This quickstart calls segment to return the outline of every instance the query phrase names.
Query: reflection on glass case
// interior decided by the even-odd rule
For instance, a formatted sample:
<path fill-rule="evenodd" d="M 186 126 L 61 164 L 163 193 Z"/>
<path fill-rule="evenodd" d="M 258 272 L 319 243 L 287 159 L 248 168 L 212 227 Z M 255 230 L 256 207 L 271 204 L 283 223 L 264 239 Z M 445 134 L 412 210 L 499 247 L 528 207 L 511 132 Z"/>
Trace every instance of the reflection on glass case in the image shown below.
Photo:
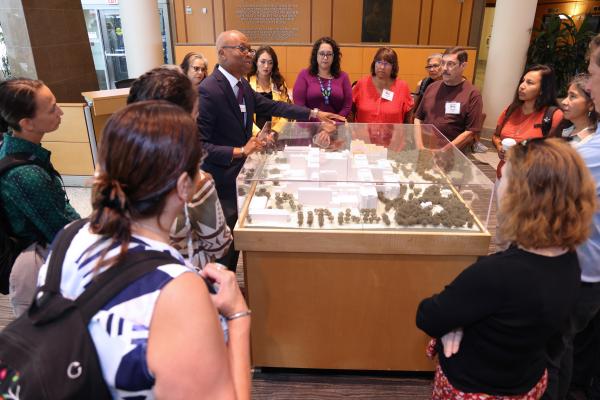
<path fill-rule="evenodd" d="M 374 124 L 341 124 L 334 126 L 318 123 L 289 122 L 277 134 L 273 133 L 268 122 L 258 136 L 267 143 L 262 151 L 249 156 L 237 179 L 238 206 L 240 219 L 239 224 L 245 228 L 289 228 L 309 230 L 394 230 L 486 232 L 494 184 L 432 125 Z"/>

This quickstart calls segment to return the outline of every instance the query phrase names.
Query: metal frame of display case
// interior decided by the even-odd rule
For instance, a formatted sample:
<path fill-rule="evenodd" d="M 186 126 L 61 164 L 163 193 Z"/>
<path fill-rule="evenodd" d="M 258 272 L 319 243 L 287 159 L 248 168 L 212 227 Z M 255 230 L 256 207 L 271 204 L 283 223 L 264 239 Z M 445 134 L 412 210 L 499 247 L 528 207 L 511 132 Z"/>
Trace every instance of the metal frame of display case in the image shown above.
<path fill-rule="evenodd" d="M 261 180 L 253 179 L 239 214 L 239 219 L 234 231 L 236 249 L 243 251 L 244 269 L 249 306 L 253 311 L 251 336 L 252 364 L 258 367 L 423 371 L 433 370 L 434 364 L 424 356 L 429 338 L 415 327 L 416 308 L 421 300 L 440 290 L 479 256 L 487 254 L 491 237 L 484 223 L 472 212 L 478 231 L 464 231 L 416 229 L 373 229 L 366 225 L 363 229 L 308 229 L 257 227 L 246 224 L 249 205 Z M 428 130 L 437 138 L 436 147 L 448 146 L 448 142 L 430 126 Z M 453 188 L 455 195 L 460 198 L 460 192 Z"/>

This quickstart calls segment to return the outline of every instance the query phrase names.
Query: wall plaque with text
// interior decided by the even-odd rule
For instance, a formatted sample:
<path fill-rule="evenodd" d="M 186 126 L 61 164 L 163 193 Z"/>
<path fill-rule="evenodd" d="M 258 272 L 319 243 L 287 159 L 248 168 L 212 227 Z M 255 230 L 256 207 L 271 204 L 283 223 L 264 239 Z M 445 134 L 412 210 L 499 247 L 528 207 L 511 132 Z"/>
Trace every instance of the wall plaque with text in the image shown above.
<path fill-rule="evenodd" d="M 310 42 L 310 0 L 225 0 L 225 30 L 237 29 L 246 34 L 251 42 L 273 43 L 280 42 Z"/>

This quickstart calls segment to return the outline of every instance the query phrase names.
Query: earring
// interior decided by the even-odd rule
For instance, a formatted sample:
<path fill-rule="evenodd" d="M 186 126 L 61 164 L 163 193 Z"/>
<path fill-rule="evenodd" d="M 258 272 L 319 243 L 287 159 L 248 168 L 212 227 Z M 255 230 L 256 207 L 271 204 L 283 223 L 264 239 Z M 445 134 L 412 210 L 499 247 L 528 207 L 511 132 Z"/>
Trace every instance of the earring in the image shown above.
<path fill-rule="evenodd" d="M 195 267 L 196 267 L 193 262 L 193 255 L 194 253 L 192 245 L 193 241 L 192 240 L 192 228 L 190 219 L 189 214 L 187 202 L 185 203 L 184 204 L 184 211 L 185 223 L 184 225 L 186 229 L 187 233 L 186 232 L 187 240 L 187 247 L 188 259 L 189 263 Z"/>

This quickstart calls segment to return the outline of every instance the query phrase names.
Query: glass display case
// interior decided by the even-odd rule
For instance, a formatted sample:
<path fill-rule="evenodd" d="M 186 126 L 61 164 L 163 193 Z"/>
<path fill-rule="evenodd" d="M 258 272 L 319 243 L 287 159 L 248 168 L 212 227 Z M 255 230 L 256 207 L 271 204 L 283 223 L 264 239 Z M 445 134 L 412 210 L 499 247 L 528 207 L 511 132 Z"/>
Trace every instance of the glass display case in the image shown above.
<path fill-rule="evenodd" d="M 253 366 L 268 367 L 422 371 L 433 370 L 434 364 L 423 354 L 429 338 L 415 327 L 414 318 L 418 304 L 424 298 L 439 291 L 466 267 L 488 252 L 491 236 L 487 229 L 494 185 L 477 167 L 432 126 L 377 124 L 341 124 L 336 126 L 296 122 L 285 125 L 277 135 L 267 125 L 259 135 L 267 144 L 262 152 L 248 157 L 237 179 L 239 215 L 234 232 L 236 249 L 243 251 L 244 267 L 249 306 L 253 309 L 251 340 Z"/>
<path fill-rule="evenodd" d="M 237 179 L 239 226 L 246 229 L 355 230 L 383 230 L 484 233 L 487 229 L 494 185 L 463 153 L 456 148 L 432 125 L 374 124 L 339 124 L 333 128 L 321 123 L 289 122 L 276 134 L 272 133 L 268 122 L 259 135 L 267 144 L 262 152 L 251 155 L 247 160 Z"/>

